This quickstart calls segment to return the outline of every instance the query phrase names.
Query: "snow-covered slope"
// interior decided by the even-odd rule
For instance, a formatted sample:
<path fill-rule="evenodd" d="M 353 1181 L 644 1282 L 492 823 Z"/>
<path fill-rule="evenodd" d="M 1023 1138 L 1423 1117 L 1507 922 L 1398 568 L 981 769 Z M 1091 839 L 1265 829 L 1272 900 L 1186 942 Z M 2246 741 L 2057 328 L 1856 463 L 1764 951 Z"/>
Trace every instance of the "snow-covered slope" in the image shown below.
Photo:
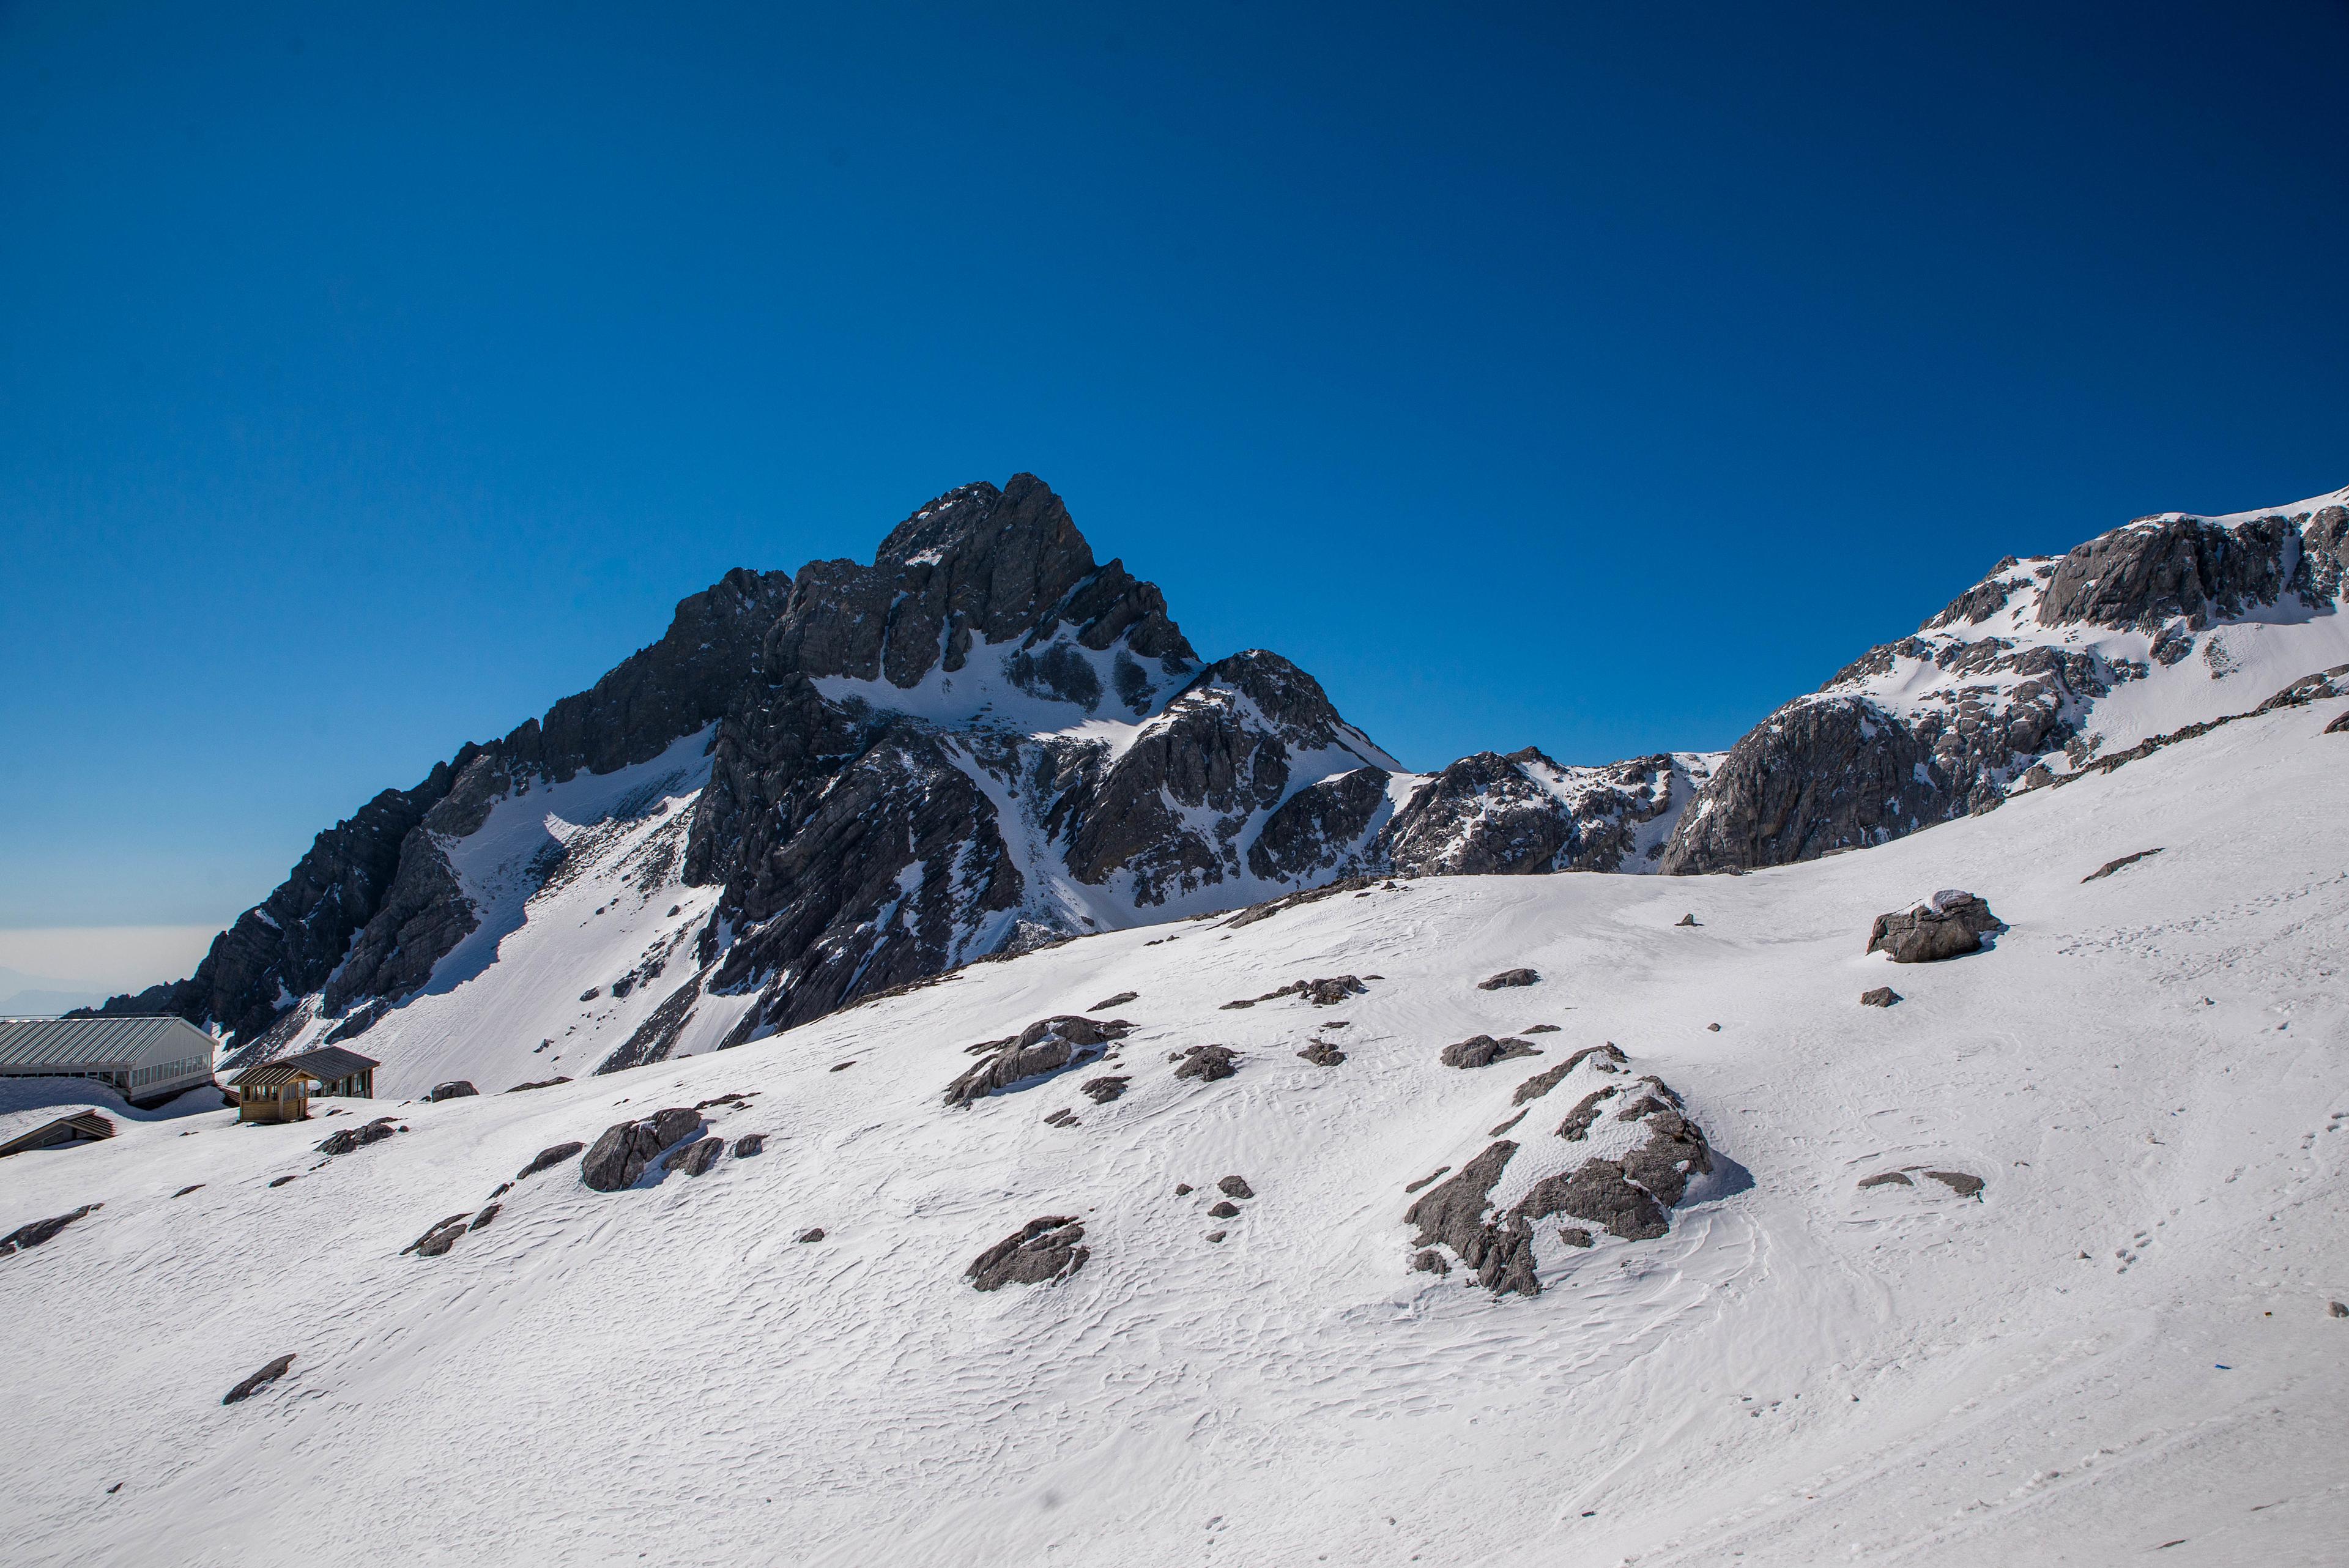
<path fill-rule="evenodd" d="M 1451 876 L 1350 888 L 1266 915 L 1108 932 L 957 973 L 743 1045 L 518 1095 L 368 1106 L 299 1127 L 236 1127 L 223 1111 L 128 1126 L 111 1142 L 16 1158 L 0 1169 L 0 1226 L 105 1205 L 0 1269 L 13 1345 L 0 1468 L 11 1480 L 7 1558 L 21 1563 L 481 1562 L 1675 1563 L 2332 1563 L 2349 1526 L 2336 1425 L 2349 1389 L 2349 1227 L 2339 1199 L 2349 1136 L 2349 868 L 2339 697 L 2251 717 L 2115 769 L 1871 851 L 1726 877 Z M 1504 1137 L 1529 1151 L 1493 1196 L 1513 1206 L 1555 1162 L 1595 1057 L 1528 1101 L 1529 1081 L 1607 1042 L 1675 1093 L 1712 1154 L 1661 1237 L 1574 1247 L 1539 1220 L 1532 1295 L 1420 1267 L 1412 1207 Z M 537 1152 L 671 1106 L 763 1152 L 593 1191 L 575 1156 L 517 1179 Z M 944 1100 L 978 1044 L 1084 1012 L 1135 1024 L 1104 1056 L 957 1109 Z M 1863 954 L 1870 919 L 1943 887 L 1980 893 L 2010 927 L 1990 951 L 1928 967 Z M 1043 1217 L 1081 1220 L 1084 1263 L 1057 1282 L 974 1291 L 966 1265 Z M 613 921 L 609 963 L 641 962 L 677 895 L 653 891 L 641 912 L 564 909 L 572 930 Z M 431 1226 L 497 1202 L 498 1214 L 433 1258 L 400 1252 Z M 1538 1048 L 1479 1068 L 1443 1065 L 1443 1047 L 1483 1034 Z M 386 1111 L 409 1131 L 328 1158 L 319 1137 Z M 608 853 L 647 855 L 660 826 L 648 796 Z M 231 1384 L 290 1352 L 286 1376 L 225 1407 Z M 1209 1044 L 1237 1054 L 1234 1076 L 1177 1075 Z M 1881 1011 L 1857 999 L 1888 982 L 1906 999 Z M 1257 1001 L 1295 981 L 1360 981 Z M 1630 1153 L 1611 1120 L 1589 1147 Z M 1516 966 L 1537 984 L 1479 989 Z M 1928 1171 L 1981 1179 L 1970 1198 Z"/>

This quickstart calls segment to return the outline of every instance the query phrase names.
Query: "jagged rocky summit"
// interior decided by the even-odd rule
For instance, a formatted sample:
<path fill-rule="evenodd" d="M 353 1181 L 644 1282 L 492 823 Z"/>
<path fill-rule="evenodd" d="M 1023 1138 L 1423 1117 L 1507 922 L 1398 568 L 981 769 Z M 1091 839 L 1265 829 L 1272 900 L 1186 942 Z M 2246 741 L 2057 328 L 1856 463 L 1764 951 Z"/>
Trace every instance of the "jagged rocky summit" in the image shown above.
<path fill-rule="evenodd" d="M 488 980 L 546 993 L 528 1008 L 472 1009 L 437 1032 L 479 1036 L 417 1064 L 417 1090 L 461 1075 L 488 1085 L 617 1069 L 758 1037 L 972 961 L 1098 930 L 1234 909 L 1362 877 L 1751 869 L 1884 841 L 2093 764 L 2100 750 L 2255 704 L 2259 690 L 2349 659 L 2338 610 L 2349 529 L 2341 495 L 2270 514 L 2143 519 L 2054 560 L 2007 561 L 1912 637 L 1876 649 L 1721 753 L 1671 753 L 1597 767 L 1562 765 L 1535 749 L 1468 756 L 1432 774 L 1412 774 L 1341 717 L 1312 676 L 1268 650 L 1206 661 L 1186 641 L 1157 587 L 1096 558 L 1058 495 L 1030 474 L 949 491 L 891 530 L 870 562 L 815 561 L 793 574 L 738 569 L 681 604 L 663 638 L 502 739 L 462 747 L 411 789 L 387 791 L 319 836 L 283 885 L 222 934 L 192 978 L 109 1003 L 111 1012 L 175 1012 L 229 1037 L 232 1064 L 368 1033 L 394 1086 L 406 1010 Z"/>

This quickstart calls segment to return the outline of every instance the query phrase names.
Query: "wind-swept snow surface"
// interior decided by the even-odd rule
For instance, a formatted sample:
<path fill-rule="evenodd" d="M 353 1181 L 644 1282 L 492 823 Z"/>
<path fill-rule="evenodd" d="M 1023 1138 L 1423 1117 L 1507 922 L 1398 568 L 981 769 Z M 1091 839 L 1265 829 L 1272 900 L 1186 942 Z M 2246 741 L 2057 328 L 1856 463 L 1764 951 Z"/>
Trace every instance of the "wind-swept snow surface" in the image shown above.
<path fill-rule="evenodd" d="M 1243 924 L 1205 919 L 1102 934 L 959 973 L 745 1045 L 519 1095 L 369 1106 L 293 1127 L 238 1127 L 225 1111 L 125 1126 L 111 1142 L 18 1157 L 0 1170 L 0 1229 L 104 1203 L 48 1241 L 0 1262 L 11 1348 L 0 1469 L 8 1478 L 7 1560 L 16 1563 L 689 1563 L 1675 1564 L 2336 1563 L 2349 1521 L 2339 1424 L 2349 1393 L 2349 1231 L 2341 1202 L 2349 1095 L 2344 931 L 2349 929 L 2348 736 L 2321 732 L 2349 702 L 2278 710 L 1883 848 L 1738 877 L 1452 877 L 1344 889 Z M 1537 1293 L 1495 1294 L 1462 1267 L 1418 1269 L 1407 1210 L 1502 1136 L 1553 1173 L 1594 1058 L 1527 1100 L 1526 1082 L 1606 1042 L 1676 1092 L 1712 1154 L 1661 1238 L 1568 1244 L 1557 1216 L 1538 1221 Z M 1863 953 L 1871 919 L 1947 888 L 1986 898 L 2009 927 L 1992 951 L 1924 966 Z M 1070 1013 L 1136 1027 L 962 1107 L 944 1100 L 979 1045 Z M 537 1154 L 632 1121 L 663 1150 L 626 1190 L 591 1190 L 576 1151 L 517 1179 Z M 1029 1230 L 1056 1239 L 1049 1282 L 974 1290 L 971 1262 Z M 320 1138 L 388 1112 L 405 1130 L 328 1158 Z M 1480 1034 L 1537 1049 L 1462 1069 L 1440 1053 Z M 1237 1058 L 1230 1077 L 1177 1074 L 1209 1044 Z M 228 1389 L 287 1354 L 291 1370 L 233 1406 Z M 1629 1158 L 1617 1122 L 1587 1147 Z M 1516 967 L 1539 981 L 1479 990 Z"/>

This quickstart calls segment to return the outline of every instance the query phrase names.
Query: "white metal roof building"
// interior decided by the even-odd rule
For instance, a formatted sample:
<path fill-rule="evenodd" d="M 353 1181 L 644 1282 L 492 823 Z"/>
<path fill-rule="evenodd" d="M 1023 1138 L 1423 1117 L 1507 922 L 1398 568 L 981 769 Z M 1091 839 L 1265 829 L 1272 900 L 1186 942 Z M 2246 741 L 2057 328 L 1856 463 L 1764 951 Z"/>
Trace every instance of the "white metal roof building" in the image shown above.
<path fill-rule="evenodd" d="M 24 1020 L 0 1020 L 0 1076 L 82 1076 L 108 1084 L 134 1104 L 152 1106 L 212 1080 L 214 1039 L 181 1018 L 169 1016 Z"/>

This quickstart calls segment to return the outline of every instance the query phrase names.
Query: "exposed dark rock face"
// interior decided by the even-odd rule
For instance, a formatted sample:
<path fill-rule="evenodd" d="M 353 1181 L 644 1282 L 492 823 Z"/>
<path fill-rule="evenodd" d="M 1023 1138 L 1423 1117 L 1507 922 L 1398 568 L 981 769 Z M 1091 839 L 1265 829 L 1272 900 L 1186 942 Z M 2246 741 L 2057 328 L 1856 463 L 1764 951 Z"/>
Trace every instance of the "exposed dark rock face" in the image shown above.
<path fill-rule="evenodd" d="M 2349 711 L 2345 711 L 2333 719 L 2325 728 L 2323 732 L 2328 734 L 2349 733 Z"/>
<path fill-rule="evenodd" d="M 1063 1216 L 1039 1218 L 978 1255 L 966 1272 L 974 1289 L 988 1293 L 1009 1283 L 1035 1284 L 1065 1280 L 1081 1268 L 1090 1256 L 1090 1249 L 1081 1244 L 1085 1229 L 1079 1218 Z"/>
<path fill-rule="evenodd" d="M 1863 1005 L 1889 1008 L 1902 1001 L 1902 997 L 1888 986 L 1874 988 L 1862 993 L 1860 1001 Z"/>
<path fill-rule="evenodd" d="M 1240 1058 L 1230 1048 L 1218 1044 L 1189 1046 L 1181 1054 L 1174 1075 L 1177 1079 L 1192 1078 L 1206 1082 L 1218 1081 L 1237 1075 Z"/>
<path fill-rule="evenodd" d="M 1611 1233 L 1629 1241 L 1653 1240 L 1667 1233 L 1669 1220 L 1663 1202 L 1630 1180 L 1624 1163 L 1596 1158 L 1570 1173 L 1547 1179 L 1534 1188 L 1521 1208 L 1530 1219 L 1562 1213 L 1599 1224 Z"/>
<path fill-rule="evenodd" d="M 724 1137 L 703 1137 L 670 1156 L 668 1168 L 681 1172 L 688 1177 L 698 1177 L 705 1174 L 715 1166 L 727 1148 Z"/>
<path fill-rule="evenodd" d="M 1444 1047 L 1439 1056 L 1443 1064 L 1448 1067 L 1465 1069 L 1483 1067 L 1496 1062 L 1539 1054 L 1538 1048 L 1517 1039 L 1500 1039 L 1480 1034 Z"/>
<path fill-rule="evenodd" d="M 284 1376 L 289 1369 L 295 1357 L 292 1353 L 275 1358 L 253 1374 L 237 1383 L 222 1399 L 224 1406 L 241 1402 Z"/>
<path fill-rule="evenodd" d="M 465 1080 L 453 1080 L 435 1085 L 424 1097 L 427 1102 L 438 1102 L 455 1098 L 477 1096 L 479 1092 L 473 1084 Z"/>
<path fill-rule="evenodd" d="M 1099 885 L 1121 868 L 1132 874 L 1136 902 L 1148 907 L 1241 874 L 1241 835 L 1256 814 L 1279 806 L 1290 791 L 1292 759 L 1308 752 L 1343 750 L 1375 766 L 1375 748 L 1344 723 L 1316 680 L 1278 654 L 1252 649 L 1211 665 L 1181 691 L 1139 739 L 1102 773 L 1070 839 L 1069 868 L 1079 881 Z M 1319 867 L 1315 841 L 1293 819 L 1261 860 L 1259 875 L 1303 875 L 1308 862 Z"/>
<path fill-rule="evenodd" d="M 474 1218 L 468 1228 L 469 1231 L 478 1231 L 488 1227 L 502 1210 L 502 1204 L 492 1201 L 485 1206 Z"/>
<path fill-rule="evenodd" d="M 1683 873 L 1757 868 L 1874 843 L 1997 805 L 2012 789 L 2064 781 L 2038 759 L 2061 748 L 2082 769 L 2102 738 L 2079 729 L 2091 701 L 2148 672 L 2147 664 L 2028 639 L 2031 627 L 2137 630 L 2153 637 L 2152 663 L 2172 666 L 2196 650 L 2198 636 L 2219 623 L 2298 599 L 2318 613 L 2338 613 L 2349 509 L 2333 505 L 2229 524 L 2175 514 L 2142 519 L 2082 545 L 2059 560 L 2002 561 L 1986 579 L 1907 638 L 1880 646 L 1837 674 L 1816 695 L 1785 705 L 1737 743 L 1678 824 L 1660 869 Z M 1952 679 L 1896 706 L 1871 694 L 1871 681 L 1923 664 Z M 2013 635 L 1985 635 L 1973 629 L 2004 613 L 2015 616 Z M 2214 642 L 2203 648 L 2216 676 L 2230 668 Z"/>
<path fill-rule="evenodd" d="M 598 1075 L 666 1060 L 692 1017 L 702 991 L 702 978 L 698 973 L 671 992 L 623 1044 L 595 1067 Z"/>
<path fill-rule="evenodd" d="M 0 1257 L 46 1243 L 68 1227 L 103 1207 L 103 1203 L 90 1203 L 61 1215 L 25 1224 L 0 1239 Z"/>
<path fill-rule="evenodd" d="M 1686 782 L 1676 791 L 1674 760 L 1669 753 L 1636 759 L 1597 769 L 1566 769 L 1533 747 L 1507 755 L 1484 752 L 1450 764 L 1413 795 L 1380 833 L 1378 846 L 1386 867 L 1403 875 L 1525 874 L 1568 870 L 1622 870 L 1638 842 L 1639 828 L 1685 801 Z M 1560 799 L 1561 788 L 1572 795 L 1575 805 Z"/>
<path fill-rule="evenodd" d="M 1528 968 L 1517 968 L 1500 971 L 1479 982 L 1477 989 L 1487 991 L 1529 986 L 1538 983 L 1541 978 L 1537 971 Z"/>
<path fill-rule="evenodd" d="M 582 1162 L 582 1180 L 591 1190 L 616 1193 L 634 1186 L 647 1168 L 665 1151 L 700 1131 L 703 1124 L 699 1114 L 689 1108 L 676 1107 L 660 1110 L 650 1116 L 615 1124 L 600 1136 Z"/>
<path fill-rule="evenodd" d="M 1013 1040 L 991 1044 L 982 1058 L 948 1085 L 944 1096 L 949 1106 L 965 1106 L 989 1096 L 999 1094 L 1100 1058 L 1109 1044 L 1131 1033 L 1135 1026 L 1123 1020 L 1097 1021 L 1079 1015 L 1061 1015 L 1034 1022 Z"/>
<path fill-rule="evenodd" d="M 1388 788 L 1392 775 L 1378 767 L 1365 767 L 1311 784 L 1293 794 L 1268 818 L 1247 855 L 1249 868 L 1260 877 L 1292 880 L 1331 874 L 1365 860 L 1364 847 L 1388 814 Z"/>
<path fill-rule="evenodd" d="M 380 1116 L 360 1126 L 343 1128 L 330 1135 L 316 1146 L 316 1152 L 331 1157 L 344 1154 L 394 1136 L 394 1116 Z"/>
<path fill-rule="evenodd" d="M 1104 1075 L 1089 1080 L 1081 1085 L 1081 1090 L 1097 1104 L 1110 1103 L 1123 1096 L 1130 1082 L 1128 1077 L 1114 1075 Z"/>
<path fill-rule="evenodd" d="M 1878 916 L 1870 930 L 1867 952 L 1884 951 L 1895 962 L 1907 963 L 1938 961 L 1980 950 L 1984 945 L 1983 939 L 2006 930 L 1983 900 L 1962 890 L 1945 890 L 1907 910 Z"/>
<path fill-rule="evenodd" d="M 576 1140 L 559 1143 L 541 1151 L 518 1172 L 514 1179 L 518 1181 L 538 1172 L 561 1163 L 580 1153 L 586 1147 L 584 1143 Z"/>
<path fill-rule="evenodd" d="M 2291 584 L 2286 538 L 2297 539 L 2297 530 L 2280 514 L 2230 526 L 2183 515 L 2143 519 L 2075 547 L 2057 564 L 2036 617 L 2043 626 L 2086 624 L 2155 631 L 2174 616 L 2199 631 L 2215 618 L 2230 618 L 2278 599 Z"/>
<path fill-rule="evenodd" d="M 755 1132 L 742 1135 L 735 1139 L 731 1151 L 734 1158 L 740 1158 L 756 1157 L 763 1153 L 767 1134 Z"/>

